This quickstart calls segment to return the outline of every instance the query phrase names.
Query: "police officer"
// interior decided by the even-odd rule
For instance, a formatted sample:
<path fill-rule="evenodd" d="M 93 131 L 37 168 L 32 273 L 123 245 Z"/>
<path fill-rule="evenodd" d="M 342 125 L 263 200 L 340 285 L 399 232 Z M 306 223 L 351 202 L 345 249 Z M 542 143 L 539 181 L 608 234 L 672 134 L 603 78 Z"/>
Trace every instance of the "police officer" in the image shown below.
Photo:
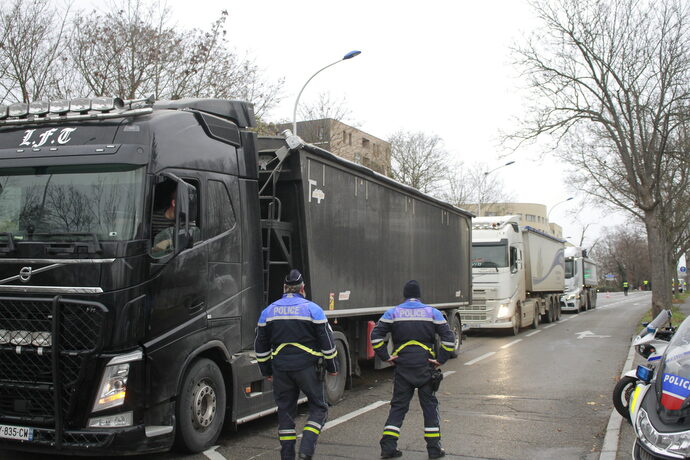
<path fill-rule="evenodd" d="M 395 365 L 394 384 L 390 410 L 380 442 L 382 458 L 402 457 L 402 452 L 396 448 L 404 418 L 409 408 L 409 404 L 416 387 L 424 418 L 424 434 L 429 458 L 440 458 L 446 455 L 441 446 L 441 439 L 438 403 L 432 381 L 432 370 L 438 367 L 450 358 L 455 345 L 455 337 L 440 311 L 424 304 L 420 301 L 421 291 L 418 281 L 412 280 L 406 283 L 403 290 L 405 302 L 386 311 L 380 319 L 371 334 L 371 341 L 377 355 L 382 361 L 386 361 Z M 441 346 L 437 357 L 434 348 L 436 334 L 440 336 Z M 389 355 L 387 344 L 387 334 L 390 333 L 393 344 L 393 353 Z"/>
<path fill-rule="evenodd" d="M 626 281 L 624 281 L 623 284 L 624 295 L 627 296 L 628 294 L 629 287 L 629 283 Z"/>
<path fill-rule="evenodd" d="M 308 398 L 309 418 L 303 430 L 299 459 L 311 459 L 314 454 L 317 439 L 327 419 L 327 404 L 325 400 L 322 377 L 317 370 L 317 364 L 322 358 L 330 375 L 337 375 L 336 347 L 330 326 L 322 309 L 316 304 L 305 299 L 305 287 L 301 273 L 293 268 L 285 278 L 282 298 L 268 306 L 260 315 L 255 343 L 255 352 L 262 374 L 273 382 L 274 397 L 278 408 L 279 429 L 278 433 L 281 446 L 281 459 L 294 459 L 296 441 L 295 420 L 298 399 L 300 391 Z"/>

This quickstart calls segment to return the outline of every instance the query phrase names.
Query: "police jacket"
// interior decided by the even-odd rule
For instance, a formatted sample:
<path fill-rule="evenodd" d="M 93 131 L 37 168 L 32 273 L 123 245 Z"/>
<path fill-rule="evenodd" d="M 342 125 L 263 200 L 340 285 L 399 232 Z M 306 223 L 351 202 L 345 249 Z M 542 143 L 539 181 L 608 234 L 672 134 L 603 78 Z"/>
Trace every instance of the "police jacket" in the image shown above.
<path fill-rule="evenodd" d="M 323 310 L 316 304 L 306 299 L 301 294 L 284 294 L 281 298 L 264 309 L 259 318 L 255 342 L 255 353 L 263 376 L 271 376 L 273 368 L 283 371 L 291 371 L 303 369 L 314 364 L 319 358 L 324 358 L 328 372 L 337 372 L 336 348 L 331 329 Z"/>
<path fill-rule="evenodd" d="M 450 358 L 455 345 L 455 337 L 447 322 L 439 310 L 424 304 L 416 299 L 407 299 L 405 302 L 386 311 L 380 319 L 371 334 L 371 342 L 377 356 L 383 361 L 387 361 L 390 357 L 387 345 L 387 334 L 390 333 L 393 345 L 393 356 L 398 356 L 394 363 L 398 366 L 407 367 L 429 366 L 428 359 L 435 359 L 442 364 Z M 440 335 L 441 345 L 437 354 L 434 348 L 436 334 Z"/>

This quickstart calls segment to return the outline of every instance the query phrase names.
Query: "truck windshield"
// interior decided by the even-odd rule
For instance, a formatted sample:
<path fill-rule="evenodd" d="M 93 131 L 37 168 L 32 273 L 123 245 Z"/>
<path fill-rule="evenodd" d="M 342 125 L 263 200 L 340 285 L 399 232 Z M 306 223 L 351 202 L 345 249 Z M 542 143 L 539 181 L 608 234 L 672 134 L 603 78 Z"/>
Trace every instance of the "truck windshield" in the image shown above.
<path fill-rule="evenodd" d="M 472 244 L 472 268 L 493 268 L 508 267 L 508 254 L 507 245 L 503 244 Z"/>
<path fill-rule="evenodd" d="M 565 278 L 571 278 L 576 275 L 577 269 L 577 264 L 575 264 L 575 260 L 571 258 L 566 258 L 565 263 Z"/>
<path fill-rule="evenodd" d="M 144 169 L 101 168 L 90 167 L 70 168 L 60 167 L 24 168 L 10 172 L 0 170 L 0 233 L 10 233 L 17 241 L 32 239 L 38 241 L 63 237 L 94 236 L 101 240 L 127 240 L 133 238 L 141 223 L 143 206 Z"/>

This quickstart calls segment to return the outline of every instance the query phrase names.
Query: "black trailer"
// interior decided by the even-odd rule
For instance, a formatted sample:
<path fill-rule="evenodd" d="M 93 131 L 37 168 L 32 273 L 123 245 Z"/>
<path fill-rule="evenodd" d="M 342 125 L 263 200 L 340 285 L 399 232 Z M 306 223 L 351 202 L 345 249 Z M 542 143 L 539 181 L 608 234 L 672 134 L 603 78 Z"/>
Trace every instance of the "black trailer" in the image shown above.
<path fill-rule="evenodd" d="M 251 130 L 255 122 L 250 104 L 221 100 L 139 101 L 115 101 L 101 98 L 0 107 L 0 448 L 95 455 L 168 450 L 175 439 L 190 451 L 204 450 L 216 439 L 225 420 L 237 425 L 275 411 L 270 382 L 261 377 L 252 349 L 255 324 L 261 309 L 280 295 L 282 278 L 291 266 L 304 270 L 309 296 L 323 307 L 332 323 L 344 372 L 326 381 L 330 400 L 340 399 L 360 360 L 374 357 L 368 333 L 383 310 L 401 301 L 403 283 L 409 279 L 420 280 L 424 301 L 445 311 L 460 343 L 461 320 L 455 308 L 470 302 L 470 214 L 315 147 L 301 144 L 297 138 L 258 138 Z M 191 411 L 198 403 L 204 411 Z"/>

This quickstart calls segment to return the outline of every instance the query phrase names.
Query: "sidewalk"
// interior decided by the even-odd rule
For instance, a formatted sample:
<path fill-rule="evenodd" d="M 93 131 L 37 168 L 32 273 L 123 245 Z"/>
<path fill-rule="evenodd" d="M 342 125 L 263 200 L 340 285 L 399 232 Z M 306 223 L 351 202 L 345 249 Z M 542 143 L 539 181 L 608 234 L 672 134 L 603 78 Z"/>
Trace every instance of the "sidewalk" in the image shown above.
<path fill-rule="evenodd" d="M 632 450 L 635 439 L 634 431 L 631 425 L 625 420 L 622 421 L 620 432 L 616 460 L 630 460 L 632 457 Z M 683 304 L 678 305 L 681 312 L 690 317 L 690 297 L 688 297 Z M 636 354 L 632 364 L 635 368 L 639 364 L 644 362 L 643 358 Z"/>

